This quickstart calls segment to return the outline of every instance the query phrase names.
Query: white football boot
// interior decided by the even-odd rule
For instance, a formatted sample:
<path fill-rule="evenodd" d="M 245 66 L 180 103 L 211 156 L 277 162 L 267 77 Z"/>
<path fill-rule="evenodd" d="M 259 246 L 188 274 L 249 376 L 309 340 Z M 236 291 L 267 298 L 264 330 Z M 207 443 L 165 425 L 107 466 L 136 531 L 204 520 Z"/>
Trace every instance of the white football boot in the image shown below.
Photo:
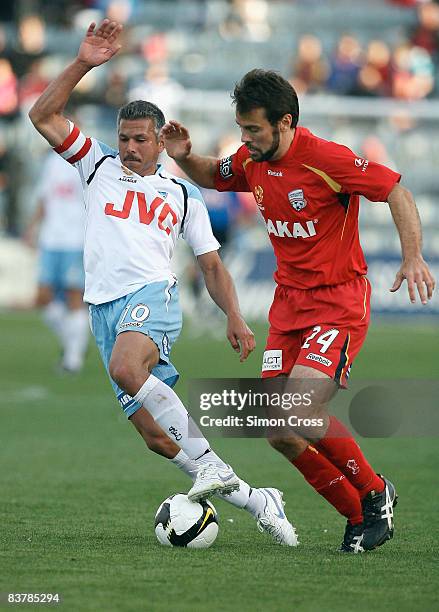
<path fill-rule="evenodd" d="M 299 543 L 296 532 L 294 528 L 287 518 L 284 511 L 283 493 L 277 489 L 273 488 L 261 488 L 257 489 L 262 493 L 266 501 L 265 507 L 257 517 L 257 523 L 258 529 L 262 532 L 267 532 L 278 544 L 286 546 L 297 546 Z"/>
<path fill-rule="evenodd" d="M 189 491 L 187 495 L 191 501 L 196 502 L 210 497 L 217 493 L 227 495 L 239 489 L 239 480 L 230 466 L 221 467 L 213 463 L 207 463 L 201 467 L 197 473 L 196 479 L 192 487 Z"/>

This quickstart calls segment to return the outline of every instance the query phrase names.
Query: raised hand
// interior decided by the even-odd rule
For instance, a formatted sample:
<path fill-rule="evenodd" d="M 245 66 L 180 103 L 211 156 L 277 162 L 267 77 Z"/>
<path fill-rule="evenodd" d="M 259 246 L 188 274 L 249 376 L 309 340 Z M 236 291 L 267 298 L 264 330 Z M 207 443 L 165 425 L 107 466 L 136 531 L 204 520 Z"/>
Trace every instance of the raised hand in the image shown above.
<path fill-rule="evenodd" d="M 167 154 L 172 158 L 178 161 L 184 160 L 190 154 L 192 146 L 188 130 L 181 124 L 176 121 L 170 121 L 164 125 L 161 131 L 161 135 L 163 139 Z"/>
<path fill-rule="evenodd" d="M 95 31 L 96 25 L 93 21 L 90 25 L 80 46 L 77 58 L 89 67 L 96 67 L 110 60 L 121 48 L 121 44 L 118 43 L 118 37 L 124 26 L 114 21 L 104 19 L 100 26 Z"/>

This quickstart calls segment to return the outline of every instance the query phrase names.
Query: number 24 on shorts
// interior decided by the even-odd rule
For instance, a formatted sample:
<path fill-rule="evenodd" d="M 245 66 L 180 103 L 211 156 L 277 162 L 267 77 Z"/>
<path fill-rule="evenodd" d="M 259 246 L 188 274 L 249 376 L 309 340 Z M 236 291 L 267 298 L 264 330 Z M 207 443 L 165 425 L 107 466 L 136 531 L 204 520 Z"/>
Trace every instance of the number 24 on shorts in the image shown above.
<path fill-rule="evenodd" d="M 310 342 L 316 338 L 316 343 L 320 345 L 319 351 L 323 354 L 327 352 L 328 349 L 340 333 L 339 329 L 333 329 L 323 332 L 319 337 L 318 335 L 321 331 L 321 326 L 315 326 L 312 332 L 305 340 L 305 341 L 301 347 L 306 349 L 310 348 Z"/>

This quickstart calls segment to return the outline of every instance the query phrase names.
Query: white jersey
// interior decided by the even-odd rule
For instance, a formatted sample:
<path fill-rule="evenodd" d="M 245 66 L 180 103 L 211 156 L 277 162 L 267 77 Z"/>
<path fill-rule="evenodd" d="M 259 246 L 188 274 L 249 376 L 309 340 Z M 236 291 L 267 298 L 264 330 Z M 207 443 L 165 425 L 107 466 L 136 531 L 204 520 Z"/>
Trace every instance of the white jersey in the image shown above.
<path fill-rule="evenodd" d="M 175 277 L 169 264 L 180 233 L 191 247 L 196 256 L 217 250 L 220 246 L 213 234 L 207 210 L 199 190 L 189 182 L 166 173 L 159 167 L 154 175 L 143 177 L 123 166 L 117 151 L 94 139 L 86 137 L 71 123 L 71 131 L 65 142 L 54 150 L 78 169 L 83 186 L 86 211 L 86 222 L 84 252 L 84 264 L 86 276 L 84 301 L 94 304 L 105 303 L 136 291 L 147 283 L 166 280 L 172 283 Z"/>
<path fill-rule="evenodd" d="M 56 154 L 50 153 L 42 167 L 40 179 L 37 189 L 37 196 L 43 205 L 44 215 L 40 228 L 39 239 L 40 247 L 49 250 L 64 251 L 83 250 L 85 219 L 85 211 L 82 185 L 77 173 L 72 167 L 67 164 Z"/>

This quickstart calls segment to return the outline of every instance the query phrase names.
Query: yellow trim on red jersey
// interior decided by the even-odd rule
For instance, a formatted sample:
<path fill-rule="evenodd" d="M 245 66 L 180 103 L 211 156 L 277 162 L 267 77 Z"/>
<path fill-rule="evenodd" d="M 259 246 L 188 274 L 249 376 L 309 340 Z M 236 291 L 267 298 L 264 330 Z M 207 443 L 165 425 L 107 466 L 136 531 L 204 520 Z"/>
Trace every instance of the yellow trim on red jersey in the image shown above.
<path fill-rule="evenodd" d="M 350 333 L 348 333 L 348 340 L 345 352 L 346 360 L 346 362 L 344 366 L 341 371 L 340 378 L 340 384 L 342 384 L 343 372 L 344 374 L 345 368 L 347 368 L 349 365 L 349 353 L 348 353 L 350 342 Z"/>
<path fill-rule="evenodd" d="M 242 162 L 243 169 L 245 170 L 246 166 L 252 161 L 253 161 L 250 157 L 246 159 Z"/>
<path fill-rule="evenodd" d="M 317 168 L 305 164 L 302 165 L 307 168 L 321 177 L 328 185 L 334 192 L 339 193 L 341 192 L 341 185 L 338 183 L 327 174 L 323 171 Z"/>
<path fill-rule="evenodd" d="M 366 304 L 367 295 L 368 281 L 366 277 L 364 276 L 365 283 L 366 287 L 365 285 L 364 303 L 364 313 L 362 318 L 361 321 L 364 319 L 367 313 Z"/>
<path fill-rule="evenodd" d="M 345 217 L 342 230 L 340 241 L 341 240 L 343 239 L 344 231 L 350 207 L 350 200 L 349 200 L 345 215 Z"/>

